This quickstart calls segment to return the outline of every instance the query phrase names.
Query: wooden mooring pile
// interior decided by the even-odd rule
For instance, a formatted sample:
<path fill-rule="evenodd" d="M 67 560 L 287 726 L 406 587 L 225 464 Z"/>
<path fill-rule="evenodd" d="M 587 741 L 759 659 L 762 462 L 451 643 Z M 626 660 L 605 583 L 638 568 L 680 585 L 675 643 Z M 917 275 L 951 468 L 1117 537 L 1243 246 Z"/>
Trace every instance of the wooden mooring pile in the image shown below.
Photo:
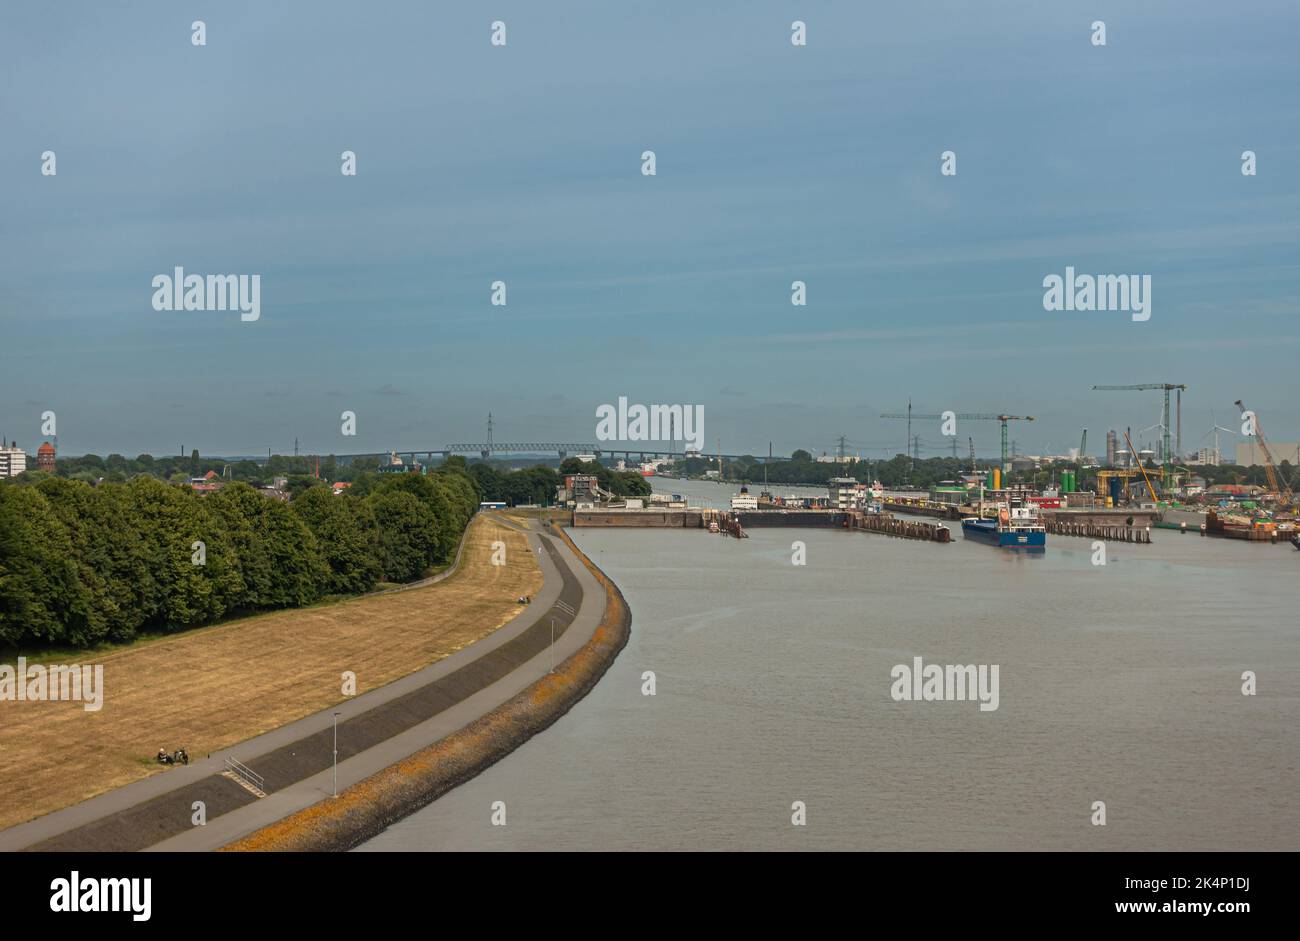
<path fill-rule="evenodd" d="M 1106 525 L 1089 522 L 1065 521 L 1057 519 L 1049 519 L 1044 522 L 1047 530 L 1051 534 L 1074 536 L 1109 541 L 1115 541 L 1139 544 L 1151 544 L 1151 528 L 1134 527 L 1119 525 Z"/>
<path fill-rule="evenodd" d="M 951 531 L 943 524 L 912 520 L 897 519 L 886 514 L 856 514 L 851 521 L 851 528 L 900 537 L 946 543 L 951 542 Z"/>

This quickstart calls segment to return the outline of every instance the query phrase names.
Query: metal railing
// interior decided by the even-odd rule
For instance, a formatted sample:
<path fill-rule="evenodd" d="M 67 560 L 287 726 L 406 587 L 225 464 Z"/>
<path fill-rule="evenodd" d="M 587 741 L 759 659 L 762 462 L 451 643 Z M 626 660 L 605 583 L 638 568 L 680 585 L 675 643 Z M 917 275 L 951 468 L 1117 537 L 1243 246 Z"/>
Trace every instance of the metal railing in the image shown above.
<path fill-rule="evenodd" d="M 243 763 L 231 757 L 225 757 L 224 762 L 225 767 L 233 774 L 241 778 L 259 791 L 264 791 L 265 779 Z"/>

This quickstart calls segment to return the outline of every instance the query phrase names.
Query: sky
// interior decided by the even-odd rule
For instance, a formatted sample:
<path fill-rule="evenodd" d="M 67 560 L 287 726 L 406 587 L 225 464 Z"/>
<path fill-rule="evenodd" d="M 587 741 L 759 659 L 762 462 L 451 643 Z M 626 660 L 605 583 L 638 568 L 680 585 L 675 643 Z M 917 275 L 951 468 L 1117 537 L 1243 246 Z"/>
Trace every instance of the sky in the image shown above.
<path fill-rule="evenodd" d="M 1257 412 L 1271 440 L 1300 440 L 1295 398 L 1300 340 L 1300 5 L 1293 2 L 867 3 L 828 0 L 643 3 L 7 3 L 0 50 L 0 433 L 35 453 L 43 411 L 55 411 L 60 453 L 292 453 L 424 450 L 483 440 L 489 411 L 496 441 L 594 441 L 598 406 L 619 401 L 702 406 L 706 449 L 735 453 L 832 452 L 843 434 L 851 452 L 878 459 L 904 450 L 906 428 L 881 412 L 1004 412 L 1037 417 L 1012 429 L 1022 453 L 1065 452 L 1087 427 L 1090 452 L 1100 452 L 1107 428 L 1148 428 L 1161 420 L 1159 392 L 1091 392 L 1093 384 L 1184 383 L 1183 447 L 1196 447 L 1213 423 L 1236 427 L 1236 398 Z M 189 273 L 261 275 L 261 319 L 221 311 L 155 311 L 152 279 L 179 266 Z M 1151 275 L 1152 318 L 1135 323 L 1125 311 L 1044 311 L 1044 277 L 1077 273 Z M 959 452 L 997 453 L 998 424 L 969 421 L 958 426 Z M 916 424 L 922 456 L 952 451 L 933 421 Z M 807 283 L 807 306 L 791 305 L 792 281 Z M 807 46 L 791 45 L 793 20 L 807 23 Z M 344 149 L 357 154 L 356 176 L 339 172 Z M 1242 151 L 1256 152 L 1257 176 L 1242 175 Z M 506 23 L 506 46 L 490 44 L 493 20 Z M 495 280 L 507 283 L 506 306 L 489 303 Z M 940 174 L 942 152 L 956 153 L 956 176 Z M 195 19 L 205 21 L 207 45 L 190 43 Z M 43 152 L 55 152 L 57 175 L 41 175 Z M 342 412 L 356 413 L 356 435 L 342 435 Z M 655 151 L 656 175 L 642 175 L 643 151 Z M 1093 21 L 1105 22 L 1106 46 L 1093 45 Z"/>

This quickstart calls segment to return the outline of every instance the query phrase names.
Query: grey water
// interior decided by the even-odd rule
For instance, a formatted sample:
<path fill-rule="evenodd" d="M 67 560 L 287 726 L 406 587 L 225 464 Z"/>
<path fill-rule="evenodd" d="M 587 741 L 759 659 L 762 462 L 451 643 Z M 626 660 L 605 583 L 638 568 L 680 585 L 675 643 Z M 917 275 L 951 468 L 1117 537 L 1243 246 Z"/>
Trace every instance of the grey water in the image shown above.
<path fill-rule="evenodd" d="M 619 584 L 633 612 L 631 641 L 595 689 L 563 718 L 484 773 L 363 845 L 364 850 L 878 849 L 883 850 L 1161 850 L 1300 849 L 1300 650 L 1295 549 L 1156 531 L 1153 545 L 1109 544 L 1100 566 L 1090 540 L 1050 535 L 1047 553 L 1032 557 L 961 540 L 945 545 L 833 530 L 755 529 L 745 541 L 686 530 L 574 530 L 575 541 Z M 999 708 L 982 712 L 977 701 L 894 701 L 891 669 L 918 657 L 926 664 L 999 665 Z M 665 480 L 656 489 L 730 493 L 723 485 Z M 506 827 L 491 825 L 494 801 L 506 804 Z M 1257 695 L 1241 693 L 1246 670 L 1257 675 Z M 795 801 L 806 807 L 806 826 L 791 824 Z M 792 565 L 796 541 L 806 544 L 806 565 Z M 645 671 L 655 673 L 655 696 L 642 695 Z M 1094 825 L 1096 802 L 1105 802 L 1105 826 Z"/>

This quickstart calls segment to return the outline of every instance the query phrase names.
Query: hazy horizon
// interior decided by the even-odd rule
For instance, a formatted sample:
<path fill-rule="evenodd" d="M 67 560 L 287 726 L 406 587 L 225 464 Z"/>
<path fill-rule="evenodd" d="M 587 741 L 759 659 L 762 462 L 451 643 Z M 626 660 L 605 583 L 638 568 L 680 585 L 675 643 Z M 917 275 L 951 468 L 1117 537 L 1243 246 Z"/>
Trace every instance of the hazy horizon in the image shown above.
<path fill-rule="evenodd" d="M 6 137 L 0 152 L 8 221 L 0 238 L 0 434 L 35 453 L 43 410 L 57 413 L 60 453 L 249 454 L 358 453 L 483 441 L 489 411 L 496 441 L 594 441 L 597 406 L 619 400 L 703 406 L 705 449 L 736 453 L 833 452 L 842 434 L 851 453 L 878 460 L 903 451 L 907 428 L 881 412 L 1009 412 L 1038 418 L 1011 430 L 1023 453 L 1067 453 L 1087 427 L 1090 453 L 1103 453 L 1107 429 L 1145 429 L 1159 421 L 1160 392 L 1091 392 L 1093 384 L 1183 382 L 1183 449 L 1196 448 L 1213 422 L 1236 428 L 1236 398 L 1258 412 L 1270 440 L 1300 441 L 1294 401 L 1300 259 L 1298 7 L 1277 2 L 1218 5 L 1161 1 L 1136 8 L 1110 1 L 1072 9 L 1016 1 L 990 9 L 949 1 L 873 11 L 849 2 L 673 4 L 646 9 L 576 1 L 558 9 L 517 2 L 457 6 L 227 3 L 210 9 L 153 2 L 112 9 L 86 4 L 13 7 L 0 43 Z M 1070 266 L 1082 273 L 1151 275 L 1152 319 L 1141 323 L 1120 312 L 1044 311 L 1042 279 Z M 242 323 L 237 312 L 155 311 L 151 279 L 180 266 L 190 273 L 261 275 L 261 318 Z M 957 454 L 998 452 L 996 421 L 960 425 Z M 922 457 L 952 453 L 936 424 L 918 422 Z M 791 46 L 790 22 L 807 22 L 807 46 Z M 807 282 L 807 307 L 790 305 L 792 281 Z M 507 23 L 507 45 L 490 45 L 491 21 Z M 356 437 L 339 434 L 343 410 L 357 413 Z M 489 303 L 494 280 L 508 283 L 507 306 Z M 1107 46 L 1090 44 L 1091 21 L 1106 22 Z M 207 46 L 190 44 L 192 20 L 205 20 Z M 940 154 L 957 153 L 957 176 L 940 175 Z M 340 175 L 342 151 L 356 152 L 357 176 Z M 57 176 L 40 174 L 44 151 L 57 153 Z M 657 175 L 641 175 L 642 151 L 655 151 Z M 1257 154 L 1258 175 L 1240 173 L 1244 150 Z"/>

